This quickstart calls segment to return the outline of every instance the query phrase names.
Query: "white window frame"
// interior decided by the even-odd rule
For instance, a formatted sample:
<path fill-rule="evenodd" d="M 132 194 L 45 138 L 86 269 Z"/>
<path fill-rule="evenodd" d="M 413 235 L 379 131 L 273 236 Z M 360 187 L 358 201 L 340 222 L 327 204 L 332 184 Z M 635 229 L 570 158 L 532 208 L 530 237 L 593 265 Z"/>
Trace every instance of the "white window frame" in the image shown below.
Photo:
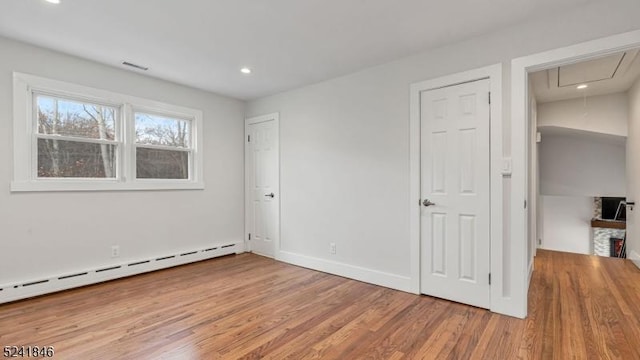
<path fill-rule="evenodd" d="M 13 93 L 14 97 L 13 110 L 13 178 L 11 185 L 11 192 L 48 191 L 95 191 L 204 189 L 203 168 L 203 112 L 199 110 L 65 82 L 22 73 L 13 72 Z M 116 119 L 116 141 L 117 145 L 116 178 L 37 178 L 37 142 L 34 112 L 35 108 L 35 96 L 38 94 L 79 101 L 85 101 L 118 108 L 118 119 Z M 190 136 L 189 179 L 136 179 L 136 153 L 134 112 L 144 112 L 191 121 Z M 89 138 L 87 142 L 96 142 Z M 60 140 L 74 140 L 65 138 Z"/>
<path fill-rule="evenodd" d="M 41 139 L 100 144 L 115 145 L 117 149 L 115 156 L 116 162 L 115 172 L 117 173 L 115 178 L 82 178 L 78 177 L 70 178 L 64 178 L 65 180 L 84 181 L 115 181 L 122 173 L 120 163 L 124 158 L 123 147 L 124 145 L 122 127 L 123 121 L 123 107 L 119 104 L 106 102 L 83 96 L 73 96 L 67 93 L 64 94 L 38 90 L 32 90 L 31 95 L 31 113 L 27 115 L 30 117 L 31 135 L 31 152 L 30 157 L 31 165 L 31 177 L 40 181 L 58 181 L 62 178 L 56 178 L 38 177 L 38 171 L 37 167 L 38 159 L 38 140 Z M 108 140 L 88 138 L 79 136 L 65 135 L 52 135 L 40 134 L 38 131 L 38 125 L 34 115 L 37 111 L 37 107 L 36 100 L 37 96 L 42 96 L 59 99 L 90 103 L 97 105 L 108 106 L 117 109 L 117 114 L 114 128 L 115 136 L 115 140 Z"/>

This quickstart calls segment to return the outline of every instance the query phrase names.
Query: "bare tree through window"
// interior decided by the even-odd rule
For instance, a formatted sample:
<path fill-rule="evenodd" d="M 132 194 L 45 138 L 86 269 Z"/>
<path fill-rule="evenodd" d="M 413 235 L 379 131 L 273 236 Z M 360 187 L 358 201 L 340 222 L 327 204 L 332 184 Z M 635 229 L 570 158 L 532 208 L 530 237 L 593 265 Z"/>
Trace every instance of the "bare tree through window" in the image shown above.
<path fill-rule="evenodd" d="M 136 150 L 136 177 L 142 179 L 189 179 L 189 158 L 191 142 L 191 122 L 186 120 L 138 112 L 135 115 Z"/>
<path fill-rule="evenodd" d="M 38 96 L 37 103 L 38 134 L 42 135 L 37 140 L 38 177 L 67 178 L 114 178 L 116 174 L 116 160 L 115 127 L 117 108 L 102 105 L 85 103 L 43 96 Z"/>

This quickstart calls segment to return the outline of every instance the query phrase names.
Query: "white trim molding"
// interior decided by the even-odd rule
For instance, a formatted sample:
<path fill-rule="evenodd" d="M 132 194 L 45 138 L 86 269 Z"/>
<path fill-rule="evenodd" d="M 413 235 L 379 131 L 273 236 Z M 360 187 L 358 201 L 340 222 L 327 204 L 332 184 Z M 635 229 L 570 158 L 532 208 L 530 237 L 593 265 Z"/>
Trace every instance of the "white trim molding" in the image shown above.
<path fill-rule="evenodd" d="M 502 265 L 512 259 L 503 257 L 503 180 L 501 164 L 503 159 L 502 118 L 502 63 L 412 84 L 410 88 L 410 230 L 411 256 L 411 274 L 410 291 L 414 293 L 420 293 L 420 209 L 418 202 L 420 195 L 420 92 L 483 79 L 490 79 L 491 105 L 490 150 L 491 154 L 490 185 L 491 198 L 490 213 L 491 274 L 492 278 L 490 311 L 515 316 L 513 303 L 524 300 L 510 297 L 504 287 L 510 286 Z"/>
<path fill-rule="evenodd" d="M 526 136 L 528 124 L 528 73 L 574 63 L 604 56 L 618 52 L 640 47 L 640 30 L 634 31 L 586 42 L 519 58 L 513 59 L 511 63 L 511 154 L 513 161 L 512 174 L 510 212 L 509 216 L 511 220 L 510 239 L 511 246 L 510 253 L 505 255 L 512 259 L 513 266 L 514 286 L 512 296 L 523 299 L 523 302 L 518 301 L 513 313 L 520 317 L 525 317 L 527 313 L 527 296 L 529 285 L 527 263 L 527 238 L 528 234 L 527 223 L 528 210 L 523 207 L 528 192 L 526 179 L 527 153 L 528 142 Z"/>
<path fill-rule="evenodd" d="M 533 275 L 534 267 L 534 261 L 531 261 L 530 265 L 529 263 L 528 278 L 528 279 L 529 284 Z"/>
<path fill-rule="evenodd" d="M 414 293 L 413 288 L 412 279 L 407 277 L 343 263 L 284 251 L 278 251 L 278 260 L 291 264 L 356 280 L 393 289 L 408 292 Z"/>
<path fill-rule="evenodd" d="M 629 260 L 631 260 L 640 270 L 640 253 L 637 252 L 632 250 L 629 255 Z"/>

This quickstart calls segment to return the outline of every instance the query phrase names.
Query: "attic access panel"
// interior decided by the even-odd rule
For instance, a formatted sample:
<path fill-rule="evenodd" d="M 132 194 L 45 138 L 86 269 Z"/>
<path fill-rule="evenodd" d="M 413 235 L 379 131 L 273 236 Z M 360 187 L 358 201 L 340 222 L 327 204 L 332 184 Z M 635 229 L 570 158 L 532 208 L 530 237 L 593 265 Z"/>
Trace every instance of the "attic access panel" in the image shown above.
<path fill-rule="evenodd" d="M 619 53 L 604 57 L 564 66 L 558 67 L 558 87 L 564 87 L 604 80 L 613 78 L 625 57 L 626 53 Z"/>

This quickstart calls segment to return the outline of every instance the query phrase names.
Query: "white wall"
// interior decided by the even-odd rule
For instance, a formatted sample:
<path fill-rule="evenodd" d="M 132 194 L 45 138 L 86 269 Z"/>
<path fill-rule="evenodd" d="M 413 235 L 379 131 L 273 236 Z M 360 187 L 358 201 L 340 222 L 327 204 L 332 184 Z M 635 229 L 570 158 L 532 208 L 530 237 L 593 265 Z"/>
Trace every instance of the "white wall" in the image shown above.
<path fill-rule="evenodd" d="M 609 142 L 596 137 L 576 135 L 543 135 L 540 145 L 540 191 L 542 195 L 579 196 L 626 196 L 626 152 L 624 143 Z"/>
<path fill-rule="evenodd" d="M 627 143 L 627 150 L 629 154 L 627 161 L 627 192 L 628 200 L 640 204 L 640 155 L 640 116 L 640 77 L 628 93 L 629 97 L 629 135 Z M 635 207 L 633 211 L 628 211 L 627 220 L 627 254 L 640 268 L 640 231 L 638 227 L 640 224 L 640 205 Z"/>
<path fill-rule="evenodd" d="M 628 98 L 626 92 L 589 98 L 585 109 L 583 98 L 538 104 L 538 125 L 542 133 L 542 140 L 539 144 L 539 172 L 540 190 L 543 200 L 542 216 L 541 247 L 546 249 L 586 254 L 592 253 L 592 241 L 590 220 L 593 216 L 593 196 L 626 196 L 626 154 L 625 141 L 627 133 L 628 109 Z"/>
<path fill-rule="evenodd" d="M 561 14 L 551 14 L 543 19 L 463 42 L 317 84 L 250 102 L 247 115 L 252 116 L 279 111 L 281 120 L 282 250 L 328 262 L 337 262 L 370 270 L 374 277 L 389 274 L 410 278 L 409 207 L 418 199 L 409 199 L 409 87 L 411 83 L 502 62 L 504 93 L 504 153 L 510 154 L 509 98 L 510 60 L 517 57 L 639 28 L 636 14 L 640 12 L 640 2 L 633 0 L 616 0 L 589 4 Z M 524 278 L 519 260 L 506 255 L 502 261 L 504 278 L 495 278 L 494 286 L 502 286 L 502 292 L 509 301 L 522 301 L 519 295 L 511 292 Z M 524 242 L 524 239 L 511 239 L 508 219 L 510 182 L 508 177 L 505 181 L 504 254 L 510 254 L 511 242 Z M 328 242 L 337 242 L 337 255 L 329 254 Z"/>
<path fill-rule="evenodd" d="M 543 205 L 544 223 L 542 247 L 545 249 L 584 254 L 591 254 L 592 250 L 591 232 L 590 221 L 593 216 L 593 197 L 561 196 L 543 196 Z"/>
<path fill-rule="evenodd" d="M 539 119 L 538 126 L 550 126 L 581 130 L 612 135 L 623 136 L 627 136 L 628 104 L 628 97 L 626 92 L 599 96 L 587 97 L 586 104 L 583 98 L 544 103 L 538 104 L 538 115 Z"/>
<path fill-rule="evenodd" d="M 159 80 L 13 41 L 0 37 L 0 169 L 0 285 L 37 279 L 47 276 L 78 271 L 119 262 L 206 247 L 220 242 L 243 241 L 243 128 L 244 106 L 243 102 Z M 205 163 L 204 172 L 206 189 L 190 191 L 9 193 L 12 174 L 12 71 L 22 72 L 204 110 Z M 118 243 L 121 248 L 121 258 L 110 259 L 110 246 Z"/>

